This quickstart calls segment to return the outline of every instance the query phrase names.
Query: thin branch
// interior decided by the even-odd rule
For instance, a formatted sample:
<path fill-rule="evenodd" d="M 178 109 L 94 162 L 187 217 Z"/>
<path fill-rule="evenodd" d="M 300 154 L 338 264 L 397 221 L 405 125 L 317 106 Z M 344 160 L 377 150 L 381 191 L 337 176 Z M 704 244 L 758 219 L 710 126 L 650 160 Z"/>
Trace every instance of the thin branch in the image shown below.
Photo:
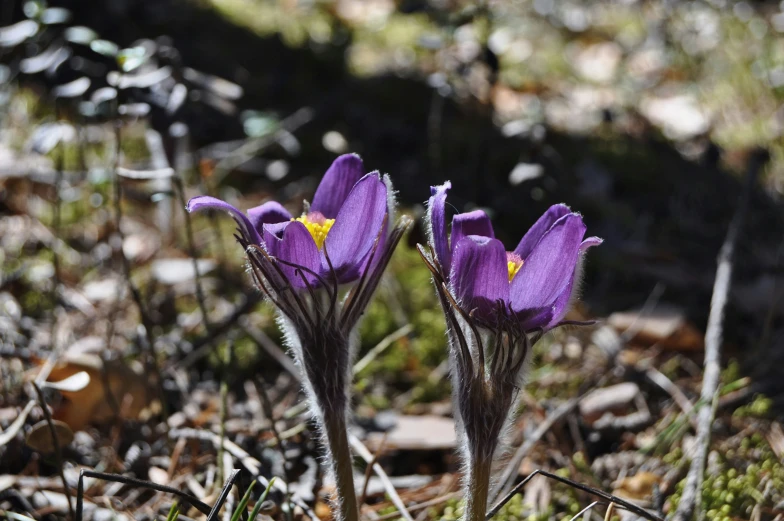
<path fill-rule="evenodd" d="M 491 500 L 495 500 L 497 497 L 511 489 L 513 481 L 520 467 L 522 461 L 535 445 L 552 427 L 557 422 L 576 408 L 579 402 L 582 397 L 577 397 L 563 403 L 550 414 L 545 419 L 537 428 L 535 432 L 525 440 L 523 444 L 519 447 L 506 466 L 503 473 L 496 483 L 491 493 Z"/>
<path fill-rule="evenodd" d="M 207 521 L 216 521 L 220 510 L 228 497 L 235 482 L 239 475 L 240 471 L 239 469 L 234 469 L 226 481 L 219 497 L 207 517 Z"/>
<path fill-rule="evenodd" d="M 52 417 L 45 400 L 42 390 L 35 381 L 32 384 L 38 396 L 39 402 L 44 414 L 52 439 L 58 471 L 63 484 L 63 486 L 68 505 L 68 509 L 71 519 L 75 521 L 76 517 L 75 513 L 70 489 L 64 473 L 61 447 L 57 433 L 53 423 Z"/>
<path fill-rule="evenodd" d="M 115 124 L 115 155 L 113 159 L 113 202 L 115 213 L 115 230 L 120 240 L 119 255 L 121 259 L 124 274 L 132 297 L 138 309 L 145 334 L 147 344 L 147 355 L 145 359 L 145 369 L 155 377 L 158 394 L 163 408 L 163 416 L 166 417 L 166 401 L 163 397 L 163 378 L 155 354 L 153 334 L 153 323 L 148 314 L 142 298 L 141 293 L 132 280 L 132 269 L 130 261 L 126 255 L 123 248 L 125 237 L 121 224 L 123 215 L 122 210 L 122 186 L 118 172 L 121 153 L 121 124 L 118 120 Z"/>
<path fill-rule="evenodd" d="M 226 439 L 223 442 L 224 449 L 232 456 L 238 459 L 243 466 L 248 470 L 259 483 L 266 487 L 270 486 L 270 481 L 261 475 L 261 462 L 249 455 L 246 451 L 230 440 Z M 169 436 L 174 439 L 181 438 L 193 438 L 208 441 L 213 444 L 216 448 L 221 444 L 221 439 L 217 434 L 207 431 L 190 428 L 173 429 L 169 432 Z M 294 499 L 293 502 L 302 508 L 308 516 L 317 521 L 319 519 L 316 515 L 305 503 L 300 500 Z M 275 478 L 273 487 L 285 494 L 288 488 L 287 484 L 283 483 L 281 479 Z M 286 437 L 281 432 L 281 438 Z"/>
<path fill-rule="evenodd" d="M 354 364 L 352 371 L 355 376 L 364 369 L 384 351 L 388 347 L 394 342 L 407 335 L 413 330 L 413 325 L 409 323 L 389 334 L 374 347 L 360 360 Z"/>
<path fill-rule="evenodd" d="M 408 521 L 414 521 L 385 471 L 379 464 L 374 462 L 374 457 L 360 440 L 354 434 L 349 434 L 349 442 L 355 452 L 361 456 L 368 464 L 372 464 L 373 471 L 377 474 L 392 502 L 398 510 L 401 516 Z"/>
<path fill-rule="evenodd" d="M 535 476 L 539 474 L 587 493 L 601 498 L 608 502 L 616 504 L 633 513 L 650 521 L 663 521 L 662 519 L 638 506 L 623 499 L 603 491 L 571 480 L 543 470 L 537 469 L 530 474 L 513 488 L 513 490 L 502 499 L 487 513 L 486 518 L 488 521 L 500 511 L 500 509 L 522 490 L 525 485 Z"/>
<path fill-rule="evenodd" d="M 240 328 L 249 336 L 269 355 L 285 369 L 289 373 L 299 380 L 299 370 L 295 364 L 282 348 L 277 345 L 263 330 L 254 326 L 247 317 L 242 317 L 238 323 Z"/>
<path fill-rule="evenodd" d="M 261 297 L 255 293 L 250 293 L 245 296 L 245 300 L 235 308 L 235 310 L 223 321 L 212 327 L 212 331 L 204 336 L 194 341 L 191 346 L 192 350 L 185 358 L 178 363 L 178 368 L 187 368 L 191 366 L 209 353 L 211 349 L 211 343 L 234 327 L 239 319 L 253 310 L 257 304 L 261 301 Z"/>
<path fill-rule="evenodd" d="M 695 406 L 688 398 L 669 378 L 654 367 L 648 367 L 644 372 L 647 378 L 670 395 L 673 400 L 684 413 L 687 414 L 690 420 L 693 418 L 690 414 Z M 693 426 L 697 426 L 696 421 L 693 421 Z"/>
<path fill-rule="evenodd" d="M 83 469 L 80 473 L 78 484 L 76 514 L 75 521 L 82 521 L 84 488 L 84 477 L 116 482 L 131 486 L 147 488 L 160 492 L 172 494 L 180 498 L 201 512 L 206 515 L 210 513 L 211 507 L 190 494 L 171 487 L 138 479 L 116 474 L 110 474 Z"/>
<path fill-rule="evenodd" d="M 446 502 L 460 497 L 462 493 L 460 492 L 453 492 L 442 496 L 413 505 L 408 508 L 409 512 L 420 511 Z M 397 512 L 390 512 L 392 513 L 381 515 L 373 521 L 383 521 L 397 518 L 401 515 Z"/>
<path fill-rule="evenodd" d="M 581 516 L 585 513 L 590 510 L 600 502 L 598 500 L 591 503 L 576 514 L 572 517 L 570 521 L 575 521 Z"/>
<path fill-rule="evenodd" d="M 718 402 L 719 394 L 721 351 L 723 339 L 723 320 L 731 283 L 735 247 L 743 225 L 757 177 L 768 158 L 765 152 L 756 152 L 750 160 L 746 180 L 738 209 L 732 219 L 724 242 L 718 256 L 717 269 L 705 338 L 705 349 L 704 372 L 700 400 L 711 407 L 702 407 L 698 414 L 697 439 L 695 445 L 695 450 L 678 507 L 673 517 L 673 521 L 684 521 L 691 519 L 695 509 L 699 503 L 698 499 L 704 478 L 704 470 L 710 442 L 710 433 Z"/>
<path fill-rule="evenodd" d="M 195 276 L 195 292 L 200 311 L 202 315 L 205 329 L 209 335 L 211 328 L 201 280 L 201 274 L 199 269 L 198 254 L 195 243 L 190 212 L 186 210 L 185 190 L 180 175 L 174 175 L 173 180 L 179 203 L 182 209 L 185 223 L 186 237 L 188 245 L 189 254 L 191 258 Z"/>

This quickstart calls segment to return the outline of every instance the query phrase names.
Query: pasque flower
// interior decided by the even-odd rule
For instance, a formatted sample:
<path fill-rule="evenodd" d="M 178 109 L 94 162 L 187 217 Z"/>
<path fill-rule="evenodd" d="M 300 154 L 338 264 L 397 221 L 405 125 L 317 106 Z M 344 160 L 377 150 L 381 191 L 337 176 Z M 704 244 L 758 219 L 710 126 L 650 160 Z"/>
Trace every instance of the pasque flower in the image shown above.
<path fill-rule="evenodd" d="M 355 329 L 409 220 L 404 217 L 392 228 L 389 223 L 394 219 L 395 204 L 390 179 L 375 172 L 364 175 L 364 165 L 357 155 L 347 154 L 337 158 L 325 174 L 310 204 L 306 204 L 302 214 L 295 218 L 278 202 L 268 202 L 244 212 L 221 200 L 206 196 L 195 197 L 188 202 L 187 211 L 214 209 L 227 211 L 238 224 L 240 242 L 246 250 L 251 271 L 258 286 L 278 309 L 280 323 L 287 343 L 301 368 L 304 384 L 315 417 L 325 439 L 336 480 L 337 490 L 336 519 L 352 521 L 358 518 L 351 459 L 347 438 L 346 425 L 349 401 L 350 368 L 357 340 Z"/>
<path fill-rule="evenodd" d="M 188 210 L 217 209 L 229 212 L 237 222 L 244 240 L 249 245 L 263 246 L 269 255 L 287 263 L 282 266 L 283 272 L 294 287 L 318 286 L 335 278 L 338 283 L 354 282 L 364 271 L 365 263 L 373 251 L 378 250 L 377 239 L 384 240 L 382 229 L 391 212 L 387 182 L 377 172 L 363 175 L 364 167 L 360 158 L 352 153 L 337 158 L 326 173 L 315 194 L 312 202 L 300 216 L 295 218 L 278 202 L 271 201 L 248 210 L 246 214 L 228 203 L 209 196 L 194 197 L 188 204 Z"/>
<path fill-rule="evenodd" d="M 561 204 L 550 207 L 522 238 L 514 250 L 508 251 L 495 236 L 489 217 L 480 210 L 454 215 L 448 234 L 446 215 L 446 196 L 452 184 L 447 183 L 433 188 L 428 204 L 428 248 L 420 247 L 420 252 L 431 272 L 440 302 L 446 317 L 455 401 L 466 469 L 466 520 L 484 520 L 488 499 L 491 467 L 500 443 L 500 437 L 522 381 L 522 375 L 530 348 L 545 332 L 563 323 L 578 282 L 581 260 L 586 249 L 602 242 L 596 237 L 584 239 L 586 227 L 580 215 Z"/>

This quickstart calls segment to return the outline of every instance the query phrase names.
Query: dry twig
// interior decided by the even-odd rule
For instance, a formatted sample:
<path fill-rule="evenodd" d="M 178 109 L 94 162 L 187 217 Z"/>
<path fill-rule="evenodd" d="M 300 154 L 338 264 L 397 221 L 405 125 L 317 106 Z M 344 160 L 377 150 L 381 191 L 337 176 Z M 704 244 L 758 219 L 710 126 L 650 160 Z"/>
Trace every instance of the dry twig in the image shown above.
<path fill-rule="evenodd" d="M 353 450 L 363 458 L 368 464 L 372 464 L 373 471 L 377 474 L 392 502 L 398 510 L 401 516 L 408 521 L 414 521 L 392 483 L 380 464 L 374 462 L 374 457 L 359 439 L 354 434 L 349 434 L 349 442 Z"/>
<path fill-rule="evenodd" d="M 486 516 L 488 521 L 499 512 L 502 507 L 521 491 L 524 486 L 535 476 L 539 474 L 587 493 L 601 498 L 610 503 L 614 503 L 635 514 L 651 521 L 664 521 L 655 515 L 634 504 L 613 495 L 600 490 L 568 479 L 549 472 L 537 469 L 535 470 L 513 488 L 514 489 L 489 510 Z"/>
<path fill-rule="evenodd" d="M 522 461 L 534 446 L 552 427 L 558 421 L 577 407 L 582 396 L 580 396 L 563 403 L 544 420 L 537 428 L 533 435 L 526 439 L 524 443 L 519 447 L 507 464 L 503 473 L 495 485 L 491 493 L 491 498 L 494 500 L 499 496 L 511 489 L 513 481 L 517 474 L 519 468 Z"/>
<path fill-rule="evenodd" d="M 696 447 L 678 507 L 673 517 L 673 521 L 685 521 L 691 518 L 698 503 L 697 499 L 702 487 L 704 470 L 710 442 L 710 431 L 718 404 L 720 376 L 721 346 L 723 339 L 723 319 L 731 282 L 734 252 L 758 175 L 768 158 L 766 152 L 758 152 L 750 160 L 747 176 L 740 204 L 731 222 L 724 242 L 718 256 L 717 269 L 705 339 L 705 349 L 704 372 L 700 401 L 711 406 L 699 408 Z"/>

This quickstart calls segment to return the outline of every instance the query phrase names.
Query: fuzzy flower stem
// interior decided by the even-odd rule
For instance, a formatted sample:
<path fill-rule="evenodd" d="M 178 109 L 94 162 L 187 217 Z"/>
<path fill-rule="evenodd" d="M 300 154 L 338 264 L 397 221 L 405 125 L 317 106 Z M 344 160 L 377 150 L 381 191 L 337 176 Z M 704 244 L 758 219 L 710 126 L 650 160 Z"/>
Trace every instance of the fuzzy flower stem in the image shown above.
<path fill-rule="evenodd" d="M 333 506 L 336 521 L 358 521 L 359 517 L 358 505 L 354 486 L 352 458 L 347 435 L 347 419 L 349 406 L 348 383 L 350 363 L 350 341 L 336 325 L 334 320 L 321 322 L 319 328 L 309 329 L 303 326 L 289 332 L 290 345 L 302 368 L 306 391 L 310 396 L 314 411 L 314 416 L 319 425 L 327 451 L 327 457 L 336 485 L 336 498 Z"/>
<path fill-rule="evenodd" d="M 469 471 L 468 482 L 464 521 L 485 521 L 489 492 L 489 485 L 491 474 L 492 462 L 492 458 L 487 458 L 480 461 L 473 461 Z"/>
<path fill-rule="evenodd" d="M 324 429 L 331 456 L 336 486 L 336 506 L 338 513 L 337 521 L 358 521 L 359 517 L 358 506 L 354 486 L 352 461 L 347 434 L 345 419 L 340 414 L 332 417 L 324 419 Z"/>

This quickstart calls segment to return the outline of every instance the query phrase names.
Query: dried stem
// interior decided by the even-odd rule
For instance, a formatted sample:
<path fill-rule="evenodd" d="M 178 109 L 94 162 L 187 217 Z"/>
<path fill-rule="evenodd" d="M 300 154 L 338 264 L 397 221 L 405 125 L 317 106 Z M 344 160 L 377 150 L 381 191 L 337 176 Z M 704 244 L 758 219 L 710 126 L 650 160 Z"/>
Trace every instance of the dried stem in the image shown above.
<path fill-rule="evenodd" d="M 375 472 L 382 483 L 391 501 L 398 510 L 398 515 L 407 521 L 414 521 L 388 476 L 379 463 L 375 462 L 375 458 L 355 435 L 349 433 L 349 441 L 355 452 L 367 462 L 369 469 Z"/>
<path fill-rule="evenodd" d="M 731 222 L 724 242 L 718 256 L 718 263 L 705 338 L 705 349 L 704 372 L 700 401 L 710 406 L 703 407 L 699 410 L 696 447 L 678 507 L 672 521 L 685 521 L 692 518 L 699 494 L 702 489 L 703 474 L 710 441 L 710 432 L 718 403 L 719 394 L 721 351 L 723 339 L 723 320 L 731 283 L 735 247 L 743 225 L 753 189 L 760 171 L 768 159 L 766 152 L 756 154 L 751 159 L 740 204 Z"/>
<path fill-rule="evenodd" d="M 550 479 L 567 485 L 573 488 L 603 499 L 608 502 L 613 503 L 633 513 L 642 518 L 652 521 L 663 521 L 661 518 L 630 502 L 616 496 L 595 488 L 591 487 L 543 470 L 537 469 L 532 472 L 525 478 L 515 486 L 513 490 L 490 509 L 485 518 L 488 521 L 500 511 L 502 507 L 512 499 L 515 495 L 519 493 L 532 478 L 540 474 Z"/>
<path fill-rule="evenodd" d="M 125 237 L 121 227 L 122 217 L 122 193 L 121 180 L 118 172 L 121 153 L 121 124 L 118 120 L 115 124 L 115 151 L 113 167 L 113 181 L 114 185 L 113 196 L 113 202 L 115 213 L 115 230 L 120 239 L 119 253 L 122 263 L 123 270 L 130 292 L 139 312 L 144 329 L 148 352 L 145 358 L 145 367 L 148 373 L 154 376 L 159 397 L 163 410 L 163 417 L 167 417 L 166 404 L 163 393 L 163 381 L 160 369 L 155 355 L 154 340 L 152 336 L 152 323 L 146 310 L 140 291 L 133 282 L 131 264 L 124 252 L 123 247 Z M 163 421 L 164 426 L 168 425 Z"/>
<path fill-rule="evenodd" d="M 200 311 L 202 315 L 205 329 L 208 335 L 211 333 L 211 326 L 209 320 L 208 313 L 201 281 L 201 275 L 199 270 L 198 253 L 195 243 L 190 212 L 185 210 L 186 206 L 185 191 L 179 171 L 173 177 L 173 182 L 180 206 L 183 210 L 187 242 L 189 254 L 191 258 L 194 271 L 195 292 Z"/>
<path fill-rule="evenodd" d="M 43 392 L 37 383 L 33 382 L 32 384 L 38 396 L 39 402 L 42 409 L 49 428 L 52 439 L 58 471 L 63 483 L 63 487 L 67 500 L 69 513 L 72 520 L 76 520 L 71 493 L 64 473 L 62 457 L 62 452 L 58 437 L 56 432 L 50 412 L 44 398 Z"/>

